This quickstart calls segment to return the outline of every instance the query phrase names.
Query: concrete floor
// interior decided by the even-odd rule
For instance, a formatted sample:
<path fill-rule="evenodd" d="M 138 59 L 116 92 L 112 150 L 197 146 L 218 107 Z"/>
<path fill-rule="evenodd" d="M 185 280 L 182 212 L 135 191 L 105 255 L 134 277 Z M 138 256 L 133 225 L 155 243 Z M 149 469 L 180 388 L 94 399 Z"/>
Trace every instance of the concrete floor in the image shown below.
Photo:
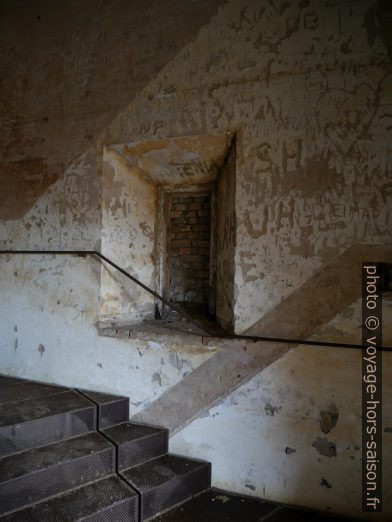
<path fill-rule="evenodd" d="M 266 521 L 271 522 L 322 522 L 353 521 L 354 519 L 343 518 L 313 511 L 305 511 L 269 502 L 247 497 L 243 497 L 212 489 L 169 511 L 152 519 L 152 522 L 262 522 Z"/>

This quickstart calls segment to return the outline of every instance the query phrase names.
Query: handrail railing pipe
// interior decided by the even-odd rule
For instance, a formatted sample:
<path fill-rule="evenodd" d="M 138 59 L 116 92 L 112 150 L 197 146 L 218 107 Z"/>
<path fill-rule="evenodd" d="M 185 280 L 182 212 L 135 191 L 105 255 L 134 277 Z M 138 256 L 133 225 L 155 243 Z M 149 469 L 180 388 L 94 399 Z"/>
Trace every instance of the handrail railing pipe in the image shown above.
<path fill-rule="evenodd" d="M 142 288 L 151 295 L 202 331 L 204 333 L 201 337 L 220 339 L 237 340 L 241 340 L 257 342 L 270 342 L 282 344 L 307 345 L 322 347 L 329 347 L 355 349 L 364 349 L 363 345 L 350 343 L 340 343 L 324 341 L 293 339 L 264 336 L 241 335 L 231 334 L 218 334 L 212 333 L 206 329 L 205 325 L 201 324 L 180 307 L 166 299 L 157 292 L 147 286 L 100 252 L 93 250 L 0 250 L 0 255 L 67 255 L 90 256 L 97 257 L 114 268 L 126 277 Z M 376 350 L 385 351 L 392 351 L 392 347 L 380 346 Z"/>

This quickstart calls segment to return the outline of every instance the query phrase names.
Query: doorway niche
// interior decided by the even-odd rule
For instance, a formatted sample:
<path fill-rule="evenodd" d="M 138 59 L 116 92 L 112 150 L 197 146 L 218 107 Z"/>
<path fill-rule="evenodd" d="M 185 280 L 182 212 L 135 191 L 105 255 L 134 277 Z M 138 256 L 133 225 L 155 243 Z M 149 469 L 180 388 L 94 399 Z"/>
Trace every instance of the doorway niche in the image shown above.
<path fill-rule="evenodd" d="M 235 205 L 235 172 L 236 158 L 235 135 L 226 133 L 143 141 L 109 146 L 104 149 L 103 168 L 102 225 L 102 252 L 144 283 L 167 299 L 186 308 L 189 314 L 207 315 L 228 331 L 234 328 L 234 263 L 236 232 Z M 100 321 L 121 324 L 132 324 L 153 318 L 157 307 L 164 318 L 168 311 L 149 294 L 104 266 L 101 273 L 101 300 Z"/>

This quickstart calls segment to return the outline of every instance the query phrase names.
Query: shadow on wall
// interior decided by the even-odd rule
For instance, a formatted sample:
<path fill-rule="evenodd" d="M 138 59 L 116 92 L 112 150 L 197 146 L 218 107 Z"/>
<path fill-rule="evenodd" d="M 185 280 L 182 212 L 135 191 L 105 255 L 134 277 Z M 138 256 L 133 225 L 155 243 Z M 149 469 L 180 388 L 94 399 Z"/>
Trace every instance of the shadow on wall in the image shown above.
<path fill-rule="evenodd" d="M 186 4 L 178 0 L 163 0 L 159 2 L 118 0 L 110 2 L 90 0 L 82 2 L 71 0 L 55 3 L 45 0 L 15 2 L 7 0 L 1 3 L 0 16 L 0 30 L 4 50 L 0 59 L 0 67 L 5 73 L 1 83 L 1 98 L 7 101 L 0 113 L 2 160 L 0 164 L 2 183 L 0 187 L 0 219 L 7 220 L 22 218 L 48 187 L 61 177 L 71 162 L 82 153 L 97 136 L 132 100 L 137 93 L 190 41 L 195 37 L 200 29 L 215 13 L 224 0 L 200 0 Z M 162 39 L 162 27 L 166 35 Z"/>

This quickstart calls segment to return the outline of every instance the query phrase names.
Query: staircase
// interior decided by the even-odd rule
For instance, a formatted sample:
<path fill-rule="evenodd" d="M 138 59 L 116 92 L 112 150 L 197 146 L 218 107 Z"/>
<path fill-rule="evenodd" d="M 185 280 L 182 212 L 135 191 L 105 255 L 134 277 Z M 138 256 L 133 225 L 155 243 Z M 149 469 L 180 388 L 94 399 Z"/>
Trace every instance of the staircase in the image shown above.
<path fill-rule="evenodd" d="M 129 398 L 50 385 L 0 375 L 0 519 L 6 521 L 54 521 L 69 522 L 79 521 L 100 522 L 145 521 L 187 500 L 210 487 L 211 467 L 209 463 L 168 454 L 168 430 L 157 427 L 128 422 Z"/>

